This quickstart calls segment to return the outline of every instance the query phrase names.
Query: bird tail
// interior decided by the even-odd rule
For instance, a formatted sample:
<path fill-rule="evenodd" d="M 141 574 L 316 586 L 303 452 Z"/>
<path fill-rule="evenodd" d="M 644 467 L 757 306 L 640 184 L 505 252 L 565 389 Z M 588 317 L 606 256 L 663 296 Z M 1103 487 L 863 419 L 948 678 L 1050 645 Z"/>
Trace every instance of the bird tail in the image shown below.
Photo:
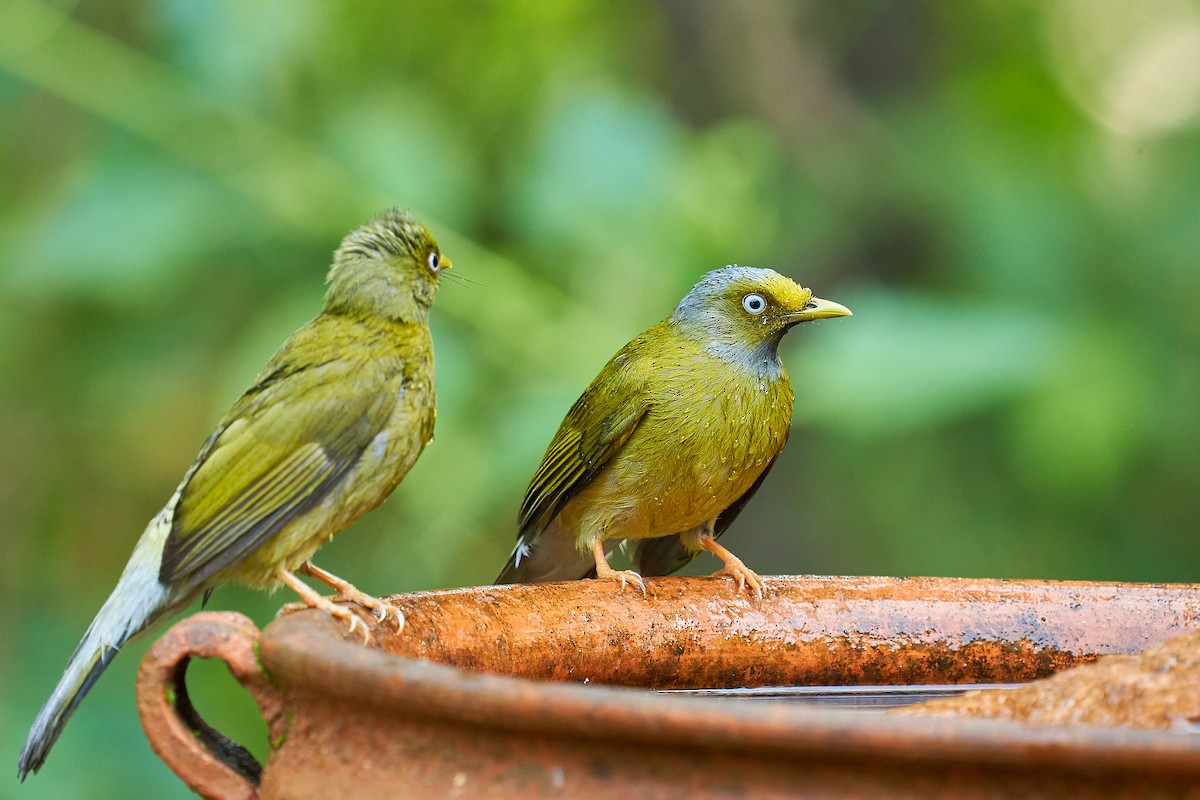
<path fill-rule="evenodd" d="M 28 774 L 39 770 L 72 714 L 124 643 L 180 605 L 172 601 L 171 592 L 158 579 L 161 545 L 154 526 L 162 524 L 161 514 L 151 524 L 139 542 L 117 585 L 92 622 L 68 663 L 64 673 L 50 697 L 41 709 L 29 733 L 18 762 L 18 777 L 23 781 Z"/>
<path fill-rule="evenodd" d="M 558 529 L 556 519 L 541 534 L 521 533 L 507 563 L 496 580 L 496 584 L 530 583 L 575 580 L 587 577 L 595 572 L 595 563 L 591 554 L 579 551 L 574 532 Z"/>
<path fill-rule="evenodd" d="M 669 575 L 692 561 L 698 554 L 688 551 L 678 534 L 668 536 L 639 540 L 633 557 L 636 570 L 644 577 L 661 576 Z"/>

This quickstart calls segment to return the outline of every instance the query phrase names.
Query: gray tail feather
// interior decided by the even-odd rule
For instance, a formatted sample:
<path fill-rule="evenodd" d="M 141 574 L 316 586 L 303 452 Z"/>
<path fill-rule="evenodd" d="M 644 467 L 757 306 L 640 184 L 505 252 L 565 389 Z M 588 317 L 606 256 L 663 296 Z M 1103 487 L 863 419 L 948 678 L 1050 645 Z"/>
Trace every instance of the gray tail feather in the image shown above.
<path fill-rule="evenodd" d="M 636 570 L 644 577 L 661 576 L 669 575 L 692 561 L 696 554 L 688 552 L 678 534 L 650 539 L 643 539 L 638 542 L 633 558 Z"/>
<path fill-rule="evenodd" d="M 558 530 L 553 522 L 541 535 L 523 534 L 519 537 L 517 546 L 494 583 L 498 584 L 529 583 L 575 580 L 587 577 L 595 572 L 595 563 L 590 553 L 579 552 L 574 534 Z"/>
<path fill-rule="evenodd" d="M 18 778 L 23 781 L 30 772 L 37 773 L 65 726 L 69 718 L 111 661 L 118 651 L 118 647 L 104 647 L 85 654 L 82 649 L 85 639 L 73 656 L 67 670 L 51 697 L 43 707 L 33 725 L 20 755 L 18 765 Z"/>
<path fill-rule="evenodd" d="M 69 661 L 64 673 L 50 697 L 43 706 L 30 730 L 18 762 L 18 777 L 23 781 L 30 772 L 37 773 L 72 714 L 122 646 L 173 608 L 166 600 L 166 591 L 155 574 L 131 563 L 119 583 L 91 624 Z"/>

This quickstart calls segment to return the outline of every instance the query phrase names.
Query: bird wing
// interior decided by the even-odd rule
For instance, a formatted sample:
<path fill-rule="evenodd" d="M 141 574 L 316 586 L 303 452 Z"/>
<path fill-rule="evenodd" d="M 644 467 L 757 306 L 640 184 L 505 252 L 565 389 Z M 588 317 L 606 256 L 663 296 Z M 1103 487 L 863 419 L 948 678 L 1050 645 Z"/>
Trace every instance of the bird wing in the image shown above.
<path fill-rule="evenodd" d="M 645 389 L 645 381 L 628 349 L 617 354 L 571 408 L 548 448 L 528 488 L 520 510 L 518 540 L 528 542 L 539 534 L 573 497 L 593 480 L 621 449 L 649 409 Z"/>
<path fill-rule="evenodd" d="M 633 559 L 637 571 L 645 577 L 668 575 L 683 567 L 695 558 L 697 553 L 688 552 L 678 534 L 668 536 L 641 540 L 637 544 Z M 751 486 L 739 497 L 718 515 L 714 527 L 714 538 L 719 538 L 736 518 L 755 494 L 764 481 L 779 456 L 775 456 L 766 466 Z"/>
<path fill-rule="evenodd" d="M 198 586 L 221 569 L 241 559 L 324 498 L 341 481 L 390 418 L 403 384 L 402 370 L 394 353 L 391 365 L 368 350 L 355 357 L 340 357 L 299 366 L 267 368 L 258 382 L 231 409 L 224 424 L 212 435 L 183 483 L 160 565 L 161 582 Z"/>

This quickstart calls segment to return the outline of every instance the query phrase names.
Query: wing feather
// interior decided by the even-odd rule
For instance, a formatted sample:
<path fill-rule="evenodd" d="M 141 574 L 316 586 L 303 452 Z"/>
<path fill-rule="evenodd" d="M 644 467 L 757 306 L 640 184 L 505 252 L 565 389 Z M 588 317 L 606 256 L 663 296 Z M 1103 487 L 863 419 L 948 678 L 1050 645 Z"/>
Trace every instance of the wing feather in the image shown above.
<path fill-rule="evenodd" d="M 645 382 L 628 347 L 610 362 L 569 411 L 548 448 L 528 488 L 520 510 L 518 540 L 528 542 L 539 535 L 568 502 L 594 479 L 620 450 L 649 410 Z"/>
<path fill-rule="evenodd" d="M 339 484 L 390 418 L 404 381 L 399 359 L 369 350 L 358 355 L 283 369 L 269 366 L 260 379 L 231 409 L 224 424 L 208 441 L 183 484 L 161 561 L 160 580 L 178 585 L 198 586 L 218 571 L 238 561 L 324 499 Z"/>

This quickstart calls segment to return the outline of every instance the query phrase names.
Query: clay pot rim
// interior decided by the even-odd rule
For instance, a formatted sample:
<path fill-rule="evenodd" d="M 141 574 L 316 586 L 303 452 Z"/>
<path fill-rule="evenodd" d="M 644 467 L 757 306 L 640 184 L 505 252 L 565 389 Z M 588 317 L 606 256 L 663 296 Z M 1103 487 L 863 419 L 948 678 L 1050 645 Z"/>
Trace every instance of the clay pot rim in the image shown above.
<path fill-rule="evenodd" d="M 732 751 L 779 753 L 848 760 L 869 759 L 927 763 L 966 762 L 1022 766 L 1043 765 L 1067 771 L 1120 772 L 1141 768 L 1200 775 L 1200 740 L 1190 735 L 1081 725 L 1033 726 L 1002 720 L 973 720 L 891 716 L 875 713 L 664 694 L 649 689 L 564 683 L 505 675 L 477 673 L 362 646 L 358 636 L 321 612 L 306 610 L 276 619 L 264 632 L 260 649 L 262 666 L 288 691 L 308 691 L 447 724 L 497 728 L 549 737 L 565 734 L 640 742 Z M 485 597 L 517 587 L 471 587 L 396 595 L 397 606 L 416 599 L 461 594 Z M 838 578 L 787 576 L 776 580 L 834 581 Z M 1096 582 L 1053 582 L 1096 589 Z M 383 685 L 384 692 L 371 693 L 371 685 Z"/>

